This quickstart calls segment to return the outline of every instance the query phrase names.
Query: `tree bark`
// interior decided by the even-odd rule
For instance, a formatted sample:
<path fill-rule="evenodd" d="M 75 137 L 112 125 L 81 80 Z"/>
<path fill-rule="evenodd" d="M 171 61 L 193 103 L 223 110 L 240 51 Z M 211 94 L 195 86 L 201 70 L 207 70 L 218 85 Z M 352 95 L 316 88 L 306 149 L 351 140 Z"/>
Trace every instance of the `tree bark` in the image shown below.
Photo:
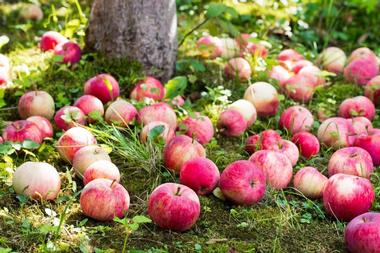
<path fill-rule="evenodd" d="M 111 58 L 115 58 L 126 57 L 140 61 L 144 66 L 147 73 L 158 77 L 165 81 L 169 79 L 173 74 L 175 65 L 177 46 L 177 26 L 176 7 L 175 0 L 95 0 L 92 7 L 89 26 L 86 37 L 86 47 L 102 53 Z"/>

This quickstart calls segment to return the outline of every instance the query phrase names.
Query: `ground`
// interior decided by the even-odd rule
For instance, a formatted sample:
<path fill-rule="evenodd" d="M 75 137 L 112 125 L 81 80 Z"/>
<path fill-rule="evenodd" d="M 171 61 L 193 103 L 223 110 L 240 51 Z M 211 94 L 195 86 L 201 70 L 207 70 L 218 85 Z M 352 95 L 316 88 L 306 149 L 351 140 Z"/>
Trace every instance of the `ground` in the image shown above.
<path fill-rule="evenodd" d="M 114 222 L 98 222 L 85 217 L 81 212 L 77 193 L 83 186 L 82 181 L 76 178 L 70 165 L 62 160 L 54 147 L 55 140 L 62 134 L 57 130 L 54 139 L 48 140 L 36 150 L 0 147 L 0 174 L 0 252 L 121 252 L 125 236 L 129 235 L 127 245 L 129 252 L 326 252 L 346 252 L 343 235 L 345 225 L 325 213 L 321 201 L 307 199 L 291 187 L 278 191 L 268 189 L 264 199 L 256 205 L 247 207 L 236 206 L 213 195 L 201 198 L 201 217 L 191 231 L 180 233 L 163 230 L 152 224 L 142 224 L 139 229 L 130 233 L 122 224 Z M 18 66 L 14 73 L 14 83 L 11 88 L 0 90 L 0 122 L 3 126 L 8 121 L 17 119 L 17 101 L 24 91 L 40 89 L 48 91 L 55 99 L 57 108 L 71 103 L 82 94 L 84 81 L 99 73 L 110 73 L 119 80 L 122 97 L 128 97 L 134 83 L 143 77 L 140 64 L 127 60 L 108 60 L 96 53 L 86 52 L 80 63 L 74 66 L 58 65 L 51 53 L 41 53 L 37 46 L 37 37 L 47 30 L 53 29 L 65 32 L 67 36 L 76 38 L 82 44 L 86 21 L 81 12 L 88 16 L 89 4 L 84 1 L 52 1 L 55 11 L 43 1 L 45 19 L 39 22 L 23 21 L 17 16 L 21 4 L 7 3 L 0 6 L 0 35 L 5 34 L 12 40 L 0 50 L 9 56 L 13 66 Z M 137 134 L 142 127 L 137 124 L 129 129 L 114 127 L 101 122 L 89 126 L 100 144 L 112 151 L 111 157 L 122 173 L 121 183 L 128 191 L 131 197 L 131 206 L 127 216 L 129 222 L 137 215 L 146 215 L 146 201 L 151 191 L 162 182 L 179 182 L 178 177 L 165 169 L 162 163 L 162 144 L 140 144 Z M 225 19 L 211 20 L 202 29 L 190 35 L 180 48 L 177 66 L 177 75 L 186 76 L 190 81 L 184 95 L 190 99 L 184 108 L 188 111 L 200 111 L 209 116 L 215 124 L 220 110 L 229 102 L 241 98 L 248 83 L 228 80 L 222 75 L 221 60 L 210 61 L 200 59 L 194 51 L 196 38 L 204 31 L 209 30 L 217 34 L 227 27 L 231 28 Z M 30 200 L 15 194 L 11 185 L 12 174 L 16 167 L 28 160 L 49 162 L 57 168 L 62 178 L 62 191 L 57 200 L 52 202 L 42 202 Z M 221 172 L 231 162 L 249 157 L 243 148 L 246 136 L 269 128 L 278 129 L 279 112 L 275 117 L 258 120 L 242 137 L 228 138 L 217 133 L 211 143 L 206 145 L 207 156 L 216 163 Z M 346 98 L 363 94 L 362 88 L 345 82 L 340 76 L 330 77 L 326 88 L 319 89 L 310 103 L 306 105 L 316 117 L 321 109 L 329 116 L 336 114 L 338 105 Z M 317 50 L 303 45 L 297 41 L 288 39 L 280 35 L 274 38 L 265 35 L 276 28 L 267 24 L 249 30 L 257 29 L 258 33 L 269 40 L 273 46 L 266 61 L 266 70 L 275 63 L 275 57 L 281 48 L 294 46 L 309 58 L 314 60 Z M 192 5 L 178 0 L 179 6 L 179 39 L 181 40 L 191 27 L 203 20 L 191 14 L 200 12 L 200 1 Z M 324 173 L 332 150 L 323 146 L 320 154 L 310 160 L 301 159 L 293 171 L 305 166 L 314 166 Z M 377 194 L 372 210 L 380 211 L 379 194 L 380 190 L 379 175 L 375 174 L 372 178 Z M 254 72 L 251 82 L 268 81 L 267 72 L 259 68 Z M 280 94 L 280 111 L 296 103 Z M 288 17 L 252 5 L 256 11 L 266 15 L 280 15 L 285 21 Z M 380 128 L 380 119 L 377 114 L 373 125 Z M 179 118 L 184 116 L 184 109 L 178 109 Z M 279 130 L 285 139 L 290 136 L 287 132 Z M 314 134 L 319 125 L 317 120 L 313 129 Z M 249 29 L 235 24 L 240 30 Z M 67 20 L 73 21 L 69 26 Z"/>

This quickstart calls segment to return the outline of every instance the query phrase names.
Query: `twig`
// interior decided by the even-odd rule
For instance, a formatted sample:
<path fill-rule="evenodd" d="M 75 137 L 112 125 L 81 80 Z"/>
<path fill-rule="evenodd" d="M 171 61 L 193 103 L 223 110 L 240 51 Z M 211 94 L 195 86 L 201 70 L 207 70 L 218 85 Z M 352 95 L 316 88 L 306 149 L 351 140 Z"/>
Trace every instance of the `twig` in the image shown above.
<path fill-rule="evenodd" d="M 198 29 L 210 20 L 211 19 L 206 19 L 204 20 L 193 28 L 187 33 L 184 36 L 180 42 L 178 46 L 178 47 L 182 47 L 180 46 L 185 42 L 186 38 L 190 35 L 196 30 Z"/>

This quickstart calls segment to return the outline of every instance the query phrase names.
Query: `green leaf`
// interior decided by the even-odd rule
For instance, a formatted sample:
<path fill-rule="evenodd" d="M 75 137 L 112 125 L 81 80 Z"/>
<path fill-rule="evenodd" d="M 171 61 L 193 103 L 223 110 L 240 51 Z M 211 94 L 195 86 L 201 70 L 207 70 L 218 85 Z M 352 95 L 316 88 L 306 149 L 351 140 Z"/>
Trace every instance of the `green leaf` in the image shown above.
<path fill-rule="evenodd" d="M 7 142 L 6 142 L 2 144 L 0 144 L 0 154 L 3 154 L 4 155 L 9 153 L 13 148 L 11 143 Z"/>
<path fill-rule="evenodd" d="M 22 147 L 26 149 L 36 149 L 41 145 L 31 140 L 27 140 L 29 139 L 25 140 L 24 140 L 22 144 Z"/>
<path fill-rule="evenodd" d="M 133 224 L 129 224 L 129 226 L 128 226 L 131 231 L 137 231 L 139 227 L 139 224 L 137 223 L 131 223 Z"/>
<path fill-rule="evenodd" d="M 12 252 L 12 249 L 10 248 L 4 248 L 0 247 L 0 253 L 8 253 Z"/>
<path fill-rule="evenodd" d="M 163 125 L 158 125 L 154 127 L 150 130 L 148 137 L 149 140 L 154 140 L 158 138 L 164 131 L 165 130 L 165 126 Z"/>
<path fill-rule="evenodd" d="M 226 11 L 228 7 L 225 5 L 221 3 L 211 3 L 208 8 L 205 15 L 206 15 L 207 18 L 214 18 L 219 16 L 226 12 Z"/>
<path fill-rule="evenodd" d="M 219 199 L 225 201 L 225 198 L 220 188 L 218 187 L 216 187 L 213 191 L 213 195 Z"/>
<path fill-rule="evenodd" d="M 140 215 L 133 217 L 133 219 L 132 219 L 134 223 L 142 224 L 143 223 L 150 223 L 152 222 L 151 219 L 148 218 L 148 217 Z"/>
<path fill-rule="evenodd" d="M 125 217 L 122 219 L 118 217 L 114 217 L 113 221 L 114 221 L 121 224 L 126 225 L 128 223 L 128 219 Z"/>
<path fill-rule="evenodd" d="M 182 95 L 187 86 L 187 78 L 184 76 L 179 76 L 170 80 L 165 84 L 166 94 L 166 98 L 172 99 L 177 96 L 180 95 Z"/>

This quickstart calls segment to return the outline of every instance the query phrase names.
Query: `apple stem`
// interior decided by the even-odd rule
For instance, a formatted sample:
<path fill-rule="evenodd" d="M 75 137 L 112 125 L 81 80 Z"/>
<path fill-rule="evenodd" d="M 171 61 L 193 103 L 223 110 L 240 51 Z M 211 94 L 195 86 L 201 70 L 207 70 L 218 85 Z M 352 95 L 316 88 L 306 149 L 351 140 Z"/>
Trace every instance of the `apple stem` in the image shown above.
<path fill-rule="evenodd" d="M 181 195 L 180 194 L 181 187 L 179 185 L 175 194 L 177 196 Z"/>
<path fill-rule="evenodd" d="M 111 184 L 110 187 L 111 188 L 113 188 L 114 184 L 115 186 L 116 180 L 114 179 Z"/>

